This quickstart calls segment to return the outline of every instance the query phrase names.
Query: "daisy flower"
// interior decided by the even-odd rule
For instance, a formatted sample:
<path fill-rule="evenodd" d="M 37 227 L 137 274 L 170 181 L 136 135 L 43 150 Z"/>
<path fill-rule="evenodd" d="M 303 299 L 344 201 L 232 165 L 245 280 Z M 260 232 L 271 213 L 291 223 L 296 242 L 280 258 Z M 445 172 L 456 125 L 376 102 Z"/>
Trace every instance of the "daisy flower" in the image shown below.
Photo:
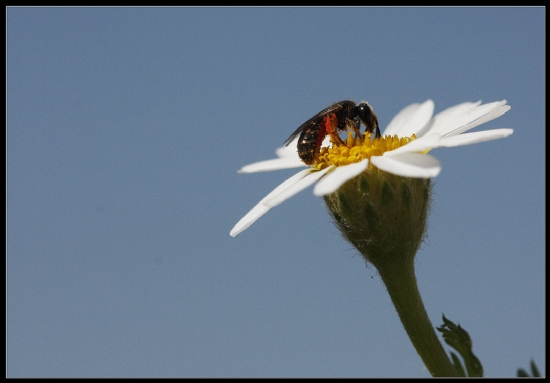
<path fill-rule="evenodd" d="M 399 112 L 391 121 L 379 139 L 370 139 L 369 132 L 363 137 L 353 137 L 349 131 L 346 146 L 334 144 L 322 147 L 316 162 L 310 166 L 303 163 L 298 156 L 295 139 L 289 146 L 278 148 L 276 152 L 278 158 L 254 163 L 241 168 L 238 173 L 249 173 L 301 167 L 307 167 L 285 181 L 265 197 L 236 224 L 229 234 L 233 237 L 250 227 L 255 221 L 274 207 L 311 185 L 316 184 L 313 191 L 315 196 L 326 196 L 335 192 L 348 181 L 355 178 L 364 172 L 376 169 L 401 177 L 427 179 L 437 176 L 441 170 L 440 161 L 427 153 L 433 148 L 467 145 L 506 137 L 513 133 L 513 129 L 498 129 L 466 133 L 477 126 L 501 116 L 510 109 L 505 100 L 486 104 L 467 102 L 449 108 L 432 117 L 435 105 L 431 99 L 421 104 L 411 104 Z M 329 144 L 327 139 L 323 145 Z"/>

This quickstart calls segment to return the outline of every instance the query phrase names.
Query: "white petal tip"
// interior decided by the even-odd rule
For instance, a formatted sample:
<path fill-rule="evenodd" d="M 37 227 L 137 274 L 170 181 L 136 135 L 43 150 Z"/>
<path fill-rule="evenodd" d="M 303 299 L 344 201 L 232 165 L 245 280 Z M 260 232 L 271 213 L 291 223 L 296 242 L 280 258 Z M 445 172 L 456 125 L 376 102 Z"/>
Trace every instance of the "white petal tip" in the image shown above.
<path fill-rule="evenodd" d="M 304 177 L 293 185 L 277 195 L 264 201 L 265 206 L 271 208 L 278 205 L 284 201 L 298 193 L 316 182 L 328 171 L 332 169 L 331 167 L 319 171 L 310 169 L 304 170 L 308 173 Z"/>

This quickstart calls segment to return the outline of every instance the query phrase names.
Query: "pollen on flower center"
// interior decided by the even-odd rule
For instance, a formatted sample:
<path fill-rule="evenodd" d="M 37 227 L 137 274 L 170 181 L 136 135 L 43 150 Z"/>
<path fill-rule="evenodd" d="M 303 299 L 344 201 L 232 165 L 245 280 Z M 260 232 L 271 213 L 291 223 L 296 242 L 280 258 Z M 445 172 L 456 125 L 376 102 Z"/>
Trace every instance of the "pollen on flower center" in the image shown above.
<path fill-rule="evenodd" d="M 322 147 L 314 166 L 320 170 L 332 165 L 341 166 L 359 162 L 365 159 L 370 159 L 371 156 L 379 156 L 388 151 L 394 150 L 409 143 L 417 138 L 414 134 L 410 137 L 386 136 L 371 140 L 370 133 L 366 132 L 364 138 L 358 137 L 353 137 L 352 132 L 348 132 L 348 136 L 345 141 L 346 145 L 339 145 L 333 143 L 331 147 Z"/>

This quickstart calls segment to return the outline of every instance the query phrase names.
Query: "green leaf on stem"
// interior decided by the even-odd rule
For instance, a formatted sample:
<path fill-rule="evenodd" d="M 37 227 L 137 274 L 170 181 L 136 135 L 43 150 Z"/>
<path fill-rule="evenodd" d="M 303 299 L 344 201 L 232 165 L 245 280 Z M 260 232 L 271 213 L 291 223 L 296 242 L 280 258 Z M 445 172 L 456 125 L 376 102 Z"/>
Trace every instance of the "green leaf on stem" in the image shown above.
<path fill-rule="evenodd" d="M 531 360 L 530 364 L 531 370 L 531 375 L 528 374 L 524 369 L 520 368 L 517 371 L 517 377 L 540 377 L 540 373 L 537 367 L 534 362 L 534 360 Z"/>
<path fill-rule="evenodd" d="M 443 314 L 443 325 L 436 329 L 441 332 L 446 343 L 457 351 L 463 359 L 467 375 L 465 374 L 463 365 L 457 355 L 451 352 L 451 356 L 455 367 L 460 374 L 465 377 L 483 377 L 483 368 L 481 363 L 477 357 L 472 353 L 472 342 L 468 332 L 459 325 L 455 325 L 452 321 L 448 320 Z"/>

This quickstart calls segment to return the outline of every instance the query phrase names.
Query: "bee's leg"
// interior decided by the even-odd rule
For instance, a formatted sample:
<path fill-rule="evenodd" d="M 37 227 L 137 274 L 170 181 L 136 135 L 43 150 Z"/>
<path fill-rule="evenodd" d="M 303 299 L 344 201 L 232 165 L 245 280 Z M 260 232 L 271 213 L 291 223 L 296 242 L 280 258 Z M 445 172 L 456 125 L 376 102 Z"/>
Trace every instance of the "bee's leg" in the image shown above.
<path fill-rule="evenodd" d="M 354 131 L 356 139 L 357 138 L 364 138 L 364 137 L 361 133 L 359 127 L 360 129 L 360 122 L 358 125 L 357 121 L 351 120 L 349 120 L 349 124 L 350 128 Z"/>
<path fill-rule="evenodd" d="M 338 134 L 336 130 L 336 132 L 330 132 L 331 142 L 337 146 L 347 146 L 347 145 Z"/>
<path fill-rule="evenodd" d="M 373 125 L 375 126 L 374 130 L 375 134 L 375 138 L 380 138 L 381 136 L 380 130 L 378 125 L 378 121 L 376 116 L 373 112 Z"/>
<path fill-rule="evenodd" d="M 330 137 L 330 141 L 337 146 L 347 146 L 346 144 L 338 134 L 331 134 Z"/>
<path fill-rule="evenodd" d="M 375 133 L 375 138 L 380 138 L 381 136 L 380 130 L 378 126 L 376 126 Z"/>
<path fill-rule="evenodd" d="M 331 141 L 334 145 L 339 146 L 346 146 L 346 144 L 341 138 L 338 133 L 338 120 L 337 120 L 335 115 L 328 115 L 324 120 L 325 128 L 326 132 L 330 135 Z"/>

